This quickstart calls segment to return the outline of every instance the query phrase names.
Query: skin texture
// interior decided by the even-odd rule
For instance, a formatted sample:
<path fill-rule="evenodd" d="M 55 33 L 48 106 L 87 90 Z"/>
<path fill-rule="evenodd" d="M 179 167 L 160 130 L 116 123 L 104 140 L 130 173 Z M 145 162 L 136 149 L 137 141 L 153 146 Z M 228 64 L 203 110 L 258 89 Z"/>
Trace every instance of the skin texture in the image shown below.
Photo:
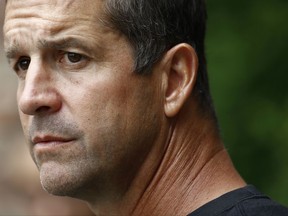
<path fill-rule="evenodd" d="M 11 0 L 7 3 L 4 30 L 5 49 L 10 64 L 14 69 L 19 79 L 17 98 L 20 116 L 26 139 L 33 159 L 39 169 L 41 182 L 45 190 L 52 194 L 78 198 L 87 201 L 96 215 L 183 215 L 191 212 L 205 203 L 233 189 L 243 186 L 244 182 L 235 170 L 221 142 L 213 121 L 203 115 L 198 109 L 197 101 L 191 97 L 196 77 L 198 65 L 197 55 L 192 47 L 186 44 L 179 44 L 168 51 L 154 68 L 151 75 L 137 75 L 134 71 L 133 50 L 125 37 L 118 32 L 104 25 L 103 2 L 99 0 L 74 1 L 70 0 L 31 0 L 27 1 Z"/>

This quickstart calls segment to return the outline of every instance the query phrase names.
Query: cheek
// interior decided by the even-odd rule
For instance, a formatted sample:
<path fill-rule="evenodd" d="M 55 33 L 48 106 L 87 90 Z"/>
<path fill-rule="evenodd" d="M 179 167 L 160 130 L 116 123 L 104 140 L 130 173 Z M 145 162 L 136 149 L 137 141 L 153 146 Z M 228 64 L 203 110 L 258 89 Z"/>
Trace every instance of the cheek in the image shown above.
<path fill-rule="evenodd" d="M 87 90 L 79 94 L 73 101 L 75 102 L 73 107 L 77 107 L 77 112 L 73 115 L 77 120 L 81 128 L 85 133 L 84 138 L 88 151 L 92 154 L 96 154 L 96 157 L 104 161 L 107 160 L 122 160 L 121 157 L 128 151 L 136 151 L 144 146 L 141 139 L 146 141 L 154 136 L 156 126 L 155 121 L 156 112 L 151 95 L 152 95 L 152 91 L 147 88 L 147 86 L 142 83 L 138 83 L 134 86 L 126 84 L 127 85 L 122 85 L 123 81 L 114 80 L 110 79 L 109 82 L 99 82 L 81 89 Z"/>
<path fill-rule="evenodd" d="M 119 92 L 113 92 L 103 90 L 105 91 L 99 91 L 103 93 L 100 93 L 90 94 L 85 97 L 85 101 L 82 103 L 81 108 L 78 109 L 79 115 L 79 120 L 80 126 L 85 133 L 85 138 L 90 147 L 94 149 L 99 154 L 103 154 L 107 155 L 111 154 L 113 148 L 116 146 L 121 147 L 115 143 L 121 142 L 125 133 L 126 127 L 127 122 L 130 117 L 128 117 L 126 112 L 127 106 L 126 107 L 127 102 L 122 96 Z"/>
<path fill-rule="evenodd" d="M 78 80 L 77 85 L 74 86 L 72 92 L 68 90 L 66 94 L 69 101 L 67 102 L 70 107 L 72 112 L 77 119 L 78 117 L 82 125 L 86 130 L 93 129 L 110 127 L 113 121 L 117 122 L 120 117 L 127 109 L 132 108 L 134 99 L 132 87 L 127 84 L 123 84 L 123 80 L 116 76 L 108 76 L 112 73 L 109 71 L 99 72 L 99 75 L 90 76 L 90 78 Z"/>

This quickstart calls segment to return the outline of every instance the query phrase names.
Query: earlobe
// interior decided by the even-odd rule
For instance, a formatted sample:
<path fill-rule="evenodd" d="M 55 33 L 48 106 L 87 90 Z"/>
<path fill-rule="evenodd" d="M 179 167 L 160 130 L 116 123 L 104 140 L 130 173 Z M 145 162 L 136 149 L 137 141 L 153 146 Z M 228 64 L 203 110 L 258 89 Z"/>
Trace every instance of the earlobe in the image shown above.
<path fill-rule="evenodd" d="M 194 48 L 187 44 L 182 43 L 176 46 L 167 52 L 166 58 L 168 58 L 168 63 L 166 68 L 167 72 L 167 84 L 165 92 L 165 102 L 164 107 L 165 113 L 167 117 L 174 117 L 180 110 L 191 94 L 196 80 L 198 67 L 198 58 Z"/>

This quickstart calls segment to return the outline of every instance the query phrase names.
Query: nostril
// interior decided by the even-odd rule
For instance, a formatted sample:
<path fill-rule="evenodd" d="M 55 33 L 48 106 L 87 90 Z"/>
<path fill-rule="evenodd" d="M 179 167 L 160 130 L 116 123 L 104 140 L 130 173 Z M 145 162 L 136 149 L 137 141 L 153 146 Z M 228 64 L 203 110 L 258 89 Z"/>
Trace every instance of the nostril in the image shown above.
<path fill-rule="evenodd" d="M 40 107 L 35 110 L 37 114 L 38 113 L 49 112 L 50 109 L 52 109 L 48 106 L 42 106 Z"/>

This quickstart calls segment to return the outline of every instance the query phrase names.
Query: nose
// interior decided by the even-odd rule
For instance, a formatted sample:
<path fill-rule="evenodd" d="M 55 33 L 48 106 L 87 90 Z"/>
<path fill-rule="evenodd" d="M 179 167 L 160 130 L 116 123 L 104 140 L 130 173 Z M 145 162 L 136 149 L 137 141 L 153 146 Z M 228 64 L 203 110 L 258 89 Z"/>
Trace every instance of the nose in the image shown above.
<path fill-rule="evenodd" d="M 18 101 L 19 111 L 27 115 L 34 115 L 46 113 L 50 113 L 57 112 L 61 108 L 62 104 L 61 98 L 55 84 L 56 81 L 51 72 L 46 69 L 44 65 L 38 62 L 33 62 L 31 61 L 24 80 L 20 80 L 18 88 Z"/>

